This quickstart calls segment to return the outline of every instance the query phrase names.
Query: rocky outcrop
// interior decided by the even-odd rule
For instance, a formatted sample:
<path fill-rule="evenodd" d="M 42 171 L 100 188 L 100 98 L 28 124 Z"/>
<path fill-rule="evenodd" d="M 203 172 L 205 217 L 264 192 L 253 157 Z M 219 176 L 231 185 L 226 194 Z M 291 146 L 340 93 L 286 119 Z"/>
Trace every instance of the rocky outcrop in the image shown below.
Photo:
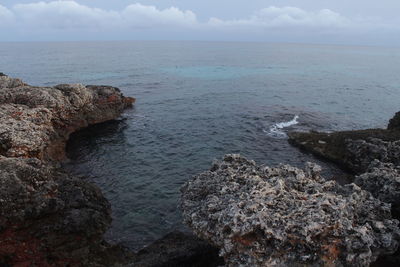
<path fill-rule="evenodd" d="M 397 112 L 393 118 L 391 119 L 390 120 L 388 126 L 388 130 L 400 130 L 400 112 Z"/>
<path fill-rule="evenodd" d="M 381 200 L 393 204 L 396 208 L 400 202 L 400 188 L 397 183 L 399 174 L 398 169 L 400 165 L 400 132 L 396 127 L 400 112 L 399 111 L 390 121 L 388 129 L 373 129 L 327 133 L 312 132 L 306 133 L 295 132 L 289 133 L 289 142 L 319 156 L 332 161 L 349 170 L 360 175 L 356 177 L 355 182 Z M 397 217 L 398 212 L 395 211 Z"/>
<path fill-rule="evenodd" d="M 370 167 L 371 163 L 377 160 L 384 163 L 391 163 L 396 166 L 400 164 L 400 140 L 394 141 L 393 142 L 387 141 L 389 142 L 376 138 L 371 137 L 364 140 L 356 140 L 346 139 L 346 148 L 347 156 L 351 159 L 348 163 L 352 168 L 352 169 L 361 173 L 367 171 Z"/>
<path fill-rule="evenodd" d="M 132 105 L 134 98 L 125 98 L 117 88 L 106 86 L 84 86 L 80 84 L 66 85 L 58 85 L 54 87 L 35 87 L 27 85 L 20 80 L 11 78 L 7 76 L 0 76 L 0 155 L 8 157 L 33 157 L 44 160 L 54 159 L 59 160 L 65 158 L 65 143 L 71 133 L 88 125 L 106 121 L 116 118 L 125 108 Z"/>
<path fill-rule="evenodd" d="M 104 258 L 104 252 L 113 249 L 103 241 L 103 234 L 111 223 L 110 206 L 108 202 L 97 187 L 67 174 L 49 164 L 44 163 L 37 159 L 31 158 L 10 158 L 0 157 L 0 262 L 7 263 L 13 266 L 24 263 L 28 266 L 63 266 L 67 264 L 89 266 L 101 265 L 110 255 Z"/>
<path fill-rule="evenodd" d="M 372 160 L 377 159 L 383 162 L 398 164 L 400 161 L 399 143 L 400 137 L 400 131 L 395 130 L 375 129 L 367 129 L 369 130 L 348 131 L 328 133 L 316 132 L 292 132 L 288 134 L 290 143 L 318 156 L 336 163 L 340 166 L 354 173 L 362 173 L 367 171 L 368 167 Z"/>
<path fill-rule="evenodd" d="M 390 163 L 384 164 L 377 160 L 376 160 L 371 163 L 368 171 L 360 175 L 355 177 L 355 183 L 364 189 L 372 193 L 374 197 L 384 202 L 391 203 L 392 205 L 392 212 L 395 218 L 400 218 L 400 166 L 396 166 Z"/>
<path fill-rule="evenodd" d="M 355 183 L 365 190 L 369 191 L 373 196 L 382 201 L 391 204 L 393 217 L 400 220 L 400 174 L 399 170 L 400 162 L 400 111 L 389 122 L 388 129 L 373 129 L 327 133 L 314 132 L 306 133 L 301 133 L 297 132 L 289 133 L 289 142 L 305 150 L 325 159 L 332 161 L 355 174 Z M 400 249 L 393 255 L 387 256 L 379 260 L 374 266 L 397 266 L 400 259 Z"/>
<path fill-rule="evenodd" d="M 290 143 L 318 156 L 336 163 L 340 166 L 354 173 L 360 174 L 367 171 L 371 162 L 375 160 L 378 160 L 384 163 L 392 163 L 395 165 L 400 165 L 400 111 L 390 120 L 388 129 L 371 129 L 351 131 L 343 131 L 330 133 L 316 132 L 292 132 L 288 134 Z"/>
<path fill-rule="evenodd" d="M 85 86 L 80 84 L 60 85 L 53 87 L 35 87 L 0 73 L 0 266 L 144 266 L 148 267 L 161 266 L 217 266 L 224 262 L 218 256 L 218 251 L 207 243 L 189 234 L 176 232 L 170 234 L 137 253 L 133 253 L 118 245 L 110 245 L 102 239 L 111 222 L 111 211 L 109 202 L 105 199 L 98 187 L 68 174 L 58 166 L 57 161 L 65 158 L 65 144 L 71 133 L 89 125 L 111 120 L 119 116 L 124 109 L 132 105 L 135 99 L 124 97 L 118 89 L 110 86 Z"/>
<path fill-rule="evenodd" d="M 125 98 L 117 88 L 105 86 L 61 85 L 53 87 L 34 87 L 2 74 L 0 78 L 0 265 L 21 266 L 109 266 L 118 262 L 124 263 L 132 254 L 116 246 L 109 246 L 103 239 L 103 234 L 111 224 L 110 205 L 96 186 L 69 175 L 59 168 L 56 161 L 65 158 L 64 150 L 66 141 L 71 133 L 88 125 L 113 119 L 134 102 L 133 98 Z"/>
<path fill-rule="evenodd" d="M 392 253 L 398 248 L 399 234 L 398 221 L 391 217 L 390 206 L 373 197 L 370 193 L 353 184 L 341 186 L 334 181 L 325 181 L 320 175 L 321 167 L 308 162 L 305 171 L 284 164 L 275 168 L 260 166 L 238 155 L 227 155 L 222 162 L 216 162 L 210 170 L 195 177 L 182 187 L 182 205 L 184 222 L 193 229 L 198 236 L 207 240 L 221 249 L 220 253 L 229 266 L 367 266 L 377 259 L 379 255 Z"/>

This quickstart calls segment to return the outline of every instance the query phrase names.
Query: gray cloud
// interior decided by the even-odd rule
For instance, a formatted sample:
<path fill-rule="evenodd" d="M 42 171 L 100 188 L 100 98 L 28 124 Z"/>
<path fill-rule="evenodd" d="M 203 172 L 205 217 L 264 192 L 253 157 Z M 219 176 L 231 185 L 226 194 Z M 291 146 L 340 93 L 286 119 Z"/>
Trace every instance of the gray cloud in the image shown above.
<path fill-rule="evenodd" d="M 0 6 L 0 27 L 3 26 L 7 26 L 13 22 L 14 22 L 14 15 L 10 10 L 5 7 L 1 5 Z"/>
<path fill-rule="evenodd" d="M 343 28 L 352 25 L 352 21 L 344 17 L 339 14 L 328 9 L 324 9 L 316 12 L 309 12 L 296 7 L 283 7 L 281 8 L 272 6 L 272 7 L 265 8 L 255 13 L 254 15 L 247 19 L 227 20 L 221 20 L 217 18 L 211 18 L 209 22 L 210 25 L 221 26 L 241 26 L 264 27 L 269 28 L 302 26 L 313 27 L 335 27 Z"/>
<path fill-rule="evenodd" d="M 0 27 L 5 26 L 10 30 L 14 29 L 31 33 L 37 31 L 45 34 L 46 30 L 53 32 L 61 32 L 65 30 L 83 33 L 88 30 L 103 31 L 115 31 L 127 33 L 132 33 L 136 30 L 150 29 L 155 31 L 164 29 L 179 30 L 181 34 L 185 31 L 191 34 L 197 31 L 205 36 L 208 32 L 211 36 L 217 32 L 225 31 L 230 33 L 235 32 L 254 32 L 268 30 L 272 31 L 281 29 L 297 31 L 301 28 L 306 35 L 314 34 L 315 30 L 341 34 L 362 33 L 381 29 L 399 31 L 398 23 L 383 23 L 377 18 L 372 19 L 363 17 L 350 18 L 329 9 L 323 9 L 315 11 L 311 11 L 295 7 L 269 7 L 258 10 L 247 18 L 229 19 L 211 18 L 201 22 L 192 10 L 184 10 L 174 7 L 160 9 L 154 6 L 136 3 L 127 6 L 120 10 L 90 7 L 73 1 L 50 1 L 31 3 L 17 4 L 9 8 L 0 5 Z"/>
<path fill-rule="evenodd" d="M 98 29 L 142 27 L 179 26 L 183 26 L 192 25 L 197 23 L 196 15 L 190 11 L 183 11 L 173 7 L 162 10 L 160 10 L 153 6 L 147 6 L 140 4 L 131 4 L 121 11 L 106 10 L 98 8 L 94 8 L 79 4 L 74 1 L 53 1 L 51 2 L 42 2 L 26 4 L 17 4 L 12 9 L 12 13 L 18 18 L 19 26 L 28 27 L 33 27 L 37 26 L 60 29 L 82 29 L 93 28 Z"/>

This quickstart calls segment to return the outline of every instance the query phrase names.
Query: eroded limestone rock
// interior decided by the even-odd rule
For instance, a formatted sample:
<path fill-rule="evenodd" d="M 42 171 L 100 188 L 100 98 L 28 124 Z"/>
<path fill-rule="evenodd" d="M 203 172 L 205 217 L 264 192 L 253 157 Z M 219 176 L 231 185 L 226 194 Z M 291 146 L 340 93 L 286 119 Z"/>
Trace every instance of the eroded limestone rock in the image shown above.
<path fill-rule="evenodd" d="M 80 84 L 60 85 L 53 87 L 36 87 L 27 85 L 20 80 L 11 78 L 7 76 L 0 76 L 0 155 L 8 157 L 34 157 L 47 160 L 52 159 L 59 160 L 64 157 L 65 143 L 71 133 L 89 125 L 113 119 L 119 116 L 123 110 L 134 102 L 133 98 L 124 97 L 118 88 L 107 86 L 85 86 Z"/>
<path fill-rule="evenodd" d="M 384 202 L 391 203 L 392 205 L 393 214 L 396 218 L 400 218 L 400 166 L 396 166 L 390 163 L 383 163 L 375 159 L 370 165 L 368 171 L 360 175 L 355 177 L 355 183 L 365 190 L 371 192 L 374 197 Z"/>
<path fill-rule="evenodd" d="M 207 240 L 221 248 L 220 252 L 228 266 L 367 266 L 380 255 L 393 253 L 398 247 L 399 234 L 398 221 L 391 218 L 390 205 L 377 200 L 368 192 L 353 184 L 342 186 L 333 181 L 326 181 L 319 175 L 320 167 L 308 162 L 305 171 L 285 164 L 274 168 L 260 166 L 238 155 L 226 155 L 222 162 L 216 162 L 210 170 L 195 177 L 182 187 L 182 205 L 184 222 L 193 229 L 198 236 Z"/>
<path fill-rule="evenodd" d="M 364 140 L 358 140 L 346 139 L 346 150 L 348 151 L 348 155 L 349 159 L 348 164 L 355 170 L 359 170 L 359 172 L 363 172 L 368 170 L 370 168 L 370 164 L 375 160 L 386 163 L 391 163 L 395 165 L 400 165 L 400 140 L 394 141 L 385 141 L 381 139 L 371 137 Z"/>

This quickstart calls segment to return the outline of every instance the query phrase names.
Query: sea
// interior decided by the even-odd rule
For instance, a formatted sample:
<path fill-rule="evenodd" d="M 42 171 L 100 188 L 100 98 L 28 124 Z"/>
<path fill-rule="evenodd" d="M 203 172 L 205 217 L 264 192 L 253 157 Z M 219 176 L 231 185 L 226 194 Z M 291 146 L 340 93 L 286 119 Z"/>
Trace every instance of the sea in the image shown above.
<path fill-rule="evenodd" d="M 346 175 L 339 169 L 289 145 L 287 138 L 287 131 L 331 131 L 386 127 L 388 121 L 400 108 L 400 48 L 355 46 L 221 42 L 125 41 L 121 42 L 72 42 L 0 43 L 0 72 L 19 78 L 32 85 L 51 86 L 63 83 L 77 83 L 116 86 L 126 95 L 138 99 L 135 105 L 116 120 L 93 126 L 72 135 L 67 147 L 69 160 L 64 163 L 66 170 L 99 186 L 112 205 L 113 224 L 106 235 L 108 241 L 121 244 L 134 250 L 138 250 L 173 230 L 188 230 L 181 222 L 180 201 L 180 187 L 194 176 L 209 169 L 214 159 L 221 159 L 226 153 L 239 153 L 261 164 L 269 165 L 288 164 L 301 167 L 309 160 L 323 165 L 325 177 L 346 184 Z"/>

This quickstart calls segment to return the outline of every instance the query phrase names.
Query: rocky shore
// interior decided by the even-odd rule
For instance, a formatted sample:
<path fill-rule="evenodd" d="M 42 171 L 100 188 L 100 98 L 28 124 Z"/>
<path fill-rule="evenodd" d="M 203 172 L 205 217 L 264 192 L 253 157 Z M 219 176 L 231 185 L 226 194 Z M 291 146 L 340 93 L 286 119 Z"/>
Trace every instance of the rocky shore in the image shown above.
<path fill-rule="evenodd" d="M 187 266 L 194 262 L 205 263 L 209 266 L 216 266 L 218 259 L 217 250 L 192 235 L 180 233 L 171 234 L 142 251 L 135 253 L 117 245 L 110 245 L 102 237 L 111 224 L 111 210 L 110 205 L 96 185 L 84 181 L 65 172 L 60 166 L 59 161 L 65 159 L 65 145 L 71 133 L 90 125 L 115 119 L 127 108 L 135 102 L 134 98 L 124 97 L 118 88 L 107 86 L 86 86 L 79 84 L 64 84 L 51 87 L 37 87 L 29 85 L 20 80 L 0 74 L 0 266 Z"/>
<path fill-rule="evenodd" d="M 239 155 L 227 155 L 220 161 L 215 161 L 209 170 L 194 177 L 183 186 L 181 204 L 184 221 L 196 234 L 173 232 L 135 254 L 120 246 L 108 244 L 103 237 L 111 222 L 111 207 L 97 186 L 72 176 L 61 168 L 59 162 L 65 159 L 65 145 L 71 133 L 88 126 L 114 119 L 134 103 L 135 99 L 123 96 L 118 88 L 107 86 L 86 86 L 79 84 L 65 84 L 52 87 L 35 87 L 0 73 L 0 266 L 260 266 L 397 266 L 399 261 L 400 227 L 400 113 L 390 120 L 388 129 L 375 129 L 330 133 L 289 133 L 289 141 L 302 149 L 339 165 L 354 174 L 354 183 L 342 185 L 321 176 L 321 166 L 308 162 L 303 169 L 282 165 L 276 167 L 262 166 Z"/>
<path fill-rule="evenodd" d="M 20 80 L 1 74 L 0 79 L 0 253 L 0 264 L 12 266 L 56 266 L 103 265 L 109 261 L 124 259 L 124 250 L 108 245 L 103 239 L 103 235 L 111 222 L 110 205 L 97 187 L 65 173 L 58 165 L 59 160 L 65 159 L 65 145 L 71 133 L 92 124 L 114 119 L 126 108 L 134 103 L 135 99 L 124 97 L 117 88 L 104 86 L 84 86 L 80 84 L 66 85 L 58 85 L 54 87 L 36 87 L 26 84 Z"/>
<path fill-rule="evenodd" d="M 304 170 L 285 165 L 273 168 L 259 165 L 239 155 L 226 155 L 222 162 L 216 162 L 209 171 L 197 176 L 182 188 L 182 205 L 184 221 L 193 229 L 198 236 L 221 248 L 220 252 L 229 266 L 368 266 L 381 255 L 392 254 L 397 250 L 400 237 L 399 222 L 391 216 L 390 205 L 375 198 L 368 192 L 353 184 L 342 186 L 333 181 L 327 181 L 319 174 L 322 168 L 309 162 Z"/>
<path fill-rule="evenodd" d="M 355 174 L 359 174 L 367 171 L 372 161 L 377 160 L 384 163 L 392 163 L 396 165 L 400 165 L 400 111 L 390 121 L 387 129 L 371 129 L 351 131 L 345 131 L 329 133 L 317 132 L 292 132 L 288 134 L 290 143 L 300 148 L 317 156 L 333 162 L 345 169 Z"/>
<path fill-rule="evenodd" d="M 355 174 L 354 182 L 359 185 L 364 189 L 369 191 L 377 198 L 381 200 L 392 204 L 392 210 L 395 217 L 400 219 L 400 111 L 389 121 L 388 129 L 373 129 L 327 133 L 315 132 L 295 132 L 289 133 L 289 142 L 298 147 L 319 157 L 333 162 Z"/>
<path fill-rule="evenodd" d="M 215 162 L 210 170 L 195 177 L 182 187 L 182 206 L 184 221 L 197 235 L 218 247 L 228 266 L 397 266 L 400 261 L 399 253 L 400 231 L 399 227 L 400 207 L 400 112 L 390 121 L 388 129 L 375 129 L 329 133 L 312 132 L 308 133 L 289 133 L 290 142 L 306 151 L 333 162 L 356 175 L 353 183 L 342 186 L 333 181 L 327 181 L 320 175 L 321 169 L 317 164 L 307 163 L 304 170 L 286 165 L 275 167 L 261 166 L 239 155 L 226 155 L 222 161 Z"/>

